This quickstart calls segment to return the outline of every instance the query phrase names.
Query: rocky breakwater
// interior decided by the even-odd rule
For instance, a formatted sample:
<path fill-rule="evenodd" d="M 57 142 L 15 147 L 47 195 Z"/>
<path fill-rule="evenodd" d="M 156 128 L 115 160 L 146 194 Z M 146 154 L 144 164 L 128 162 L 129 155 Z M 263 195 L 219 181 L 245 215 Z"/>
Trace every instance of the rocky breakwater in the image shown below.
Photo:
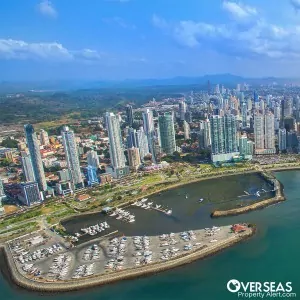
<path fill-rule="evenodd" d="M 284 198 L 283 187 L 281 183 L 280 183 L 272 173 L 266 172 L 261 172 L 260 175 L 274 187 L 275 195 L 273 198 L 271 198 L 254 203 L 250 205 L 244 207 L 240 207 L 232 209 L 226 210 L 217 210 L 212 212 L 211 215 L 212 218 L 231 216 L 237 215 L 264 208 L 268 206 L 276 204 L 286 200 L 285 196 Z"/>
<path fill-rule="evenodd" d="M 36 278 L 30 278 L 26 277 L 18 271 L 18 269 L 12 256 L 8 244 L 3 247 L 5 257 L 7 261 L 12 280 L 19 286 L 33 291 L 46 292 L 65 292 L 79 290 L 92 287 L 111 283 L 126 279 L 131 279 L 156 273 L 170 269 L 213 255 L 218 252 L 250 237 L 255 233 L 255 228 L 249 225 L 243 232 L 237 233 L 233 233 L 225 239 L 190 252 L 165 262 L 159 262 L 136 268 L 132 268 L 112 273 L 95 275 L 74 280 L 67 280 L 56 282 L 43 280 L 43 281 Z"/>

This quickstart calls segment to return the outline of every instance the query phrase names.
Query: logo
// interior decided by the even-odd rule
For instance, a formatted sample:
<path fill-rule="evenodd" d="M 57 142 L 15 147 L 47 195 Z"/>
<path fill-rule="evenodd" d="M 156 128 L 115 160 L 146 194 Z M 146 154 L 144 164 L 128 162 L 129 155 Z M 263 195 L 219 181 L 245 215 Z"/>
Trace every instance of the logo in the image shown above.
<path fill-rule="evenodd" d="M 232 292 L 233 293 L 238 292 L 240 290 L 241 286 L 240 282 L 239 281 L 235 279 L 230 279 L 232 280 L 228 281 L 227 286 L 228 291 Z"/>
<path fill-rule="evenodd" d="M 292 282 L 272 282 L 274 281 L 266 282 L 256 282 L 254 281 L 244 282 L 234 279 L 232 279 L 227 282 L 227 290 L 232 293 L 236 293 L 238 298 L 256 298 L 254 299 L 263 298 L 287 298 L 296 297 L 296 293 L 293 293 Z"/>

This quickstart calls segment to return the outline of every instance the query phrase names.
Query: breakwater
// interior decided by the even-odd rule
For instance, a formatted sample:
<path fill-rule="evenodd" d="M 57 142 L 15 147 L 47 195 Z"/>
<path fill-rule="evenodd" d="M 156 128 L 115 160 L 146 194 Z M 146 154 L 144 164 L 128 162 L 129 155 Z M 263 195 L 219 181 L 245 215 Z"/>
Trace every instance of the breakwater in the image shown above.
<path fill-rule="evenodd" d="M 81 279 L 75 280 L 67 280 L 59 282 L 46 281 L 42 281 L 35 278 L 28 278 L 22 275 L 18 270 L 7 244 L 2 247 L 6 261 L 9 267 L 11 278 L 18 286 L 31 290 L 42 292 L 64 292 L 78 290 L 87 288 L 111 283 L 126 279 L 130 279 L 144 276 L 164 271 L 170 269 L 213 255 L 218 252 L 250 237 L 255 233 L 255 228 L 250 227 L 245 232 L 238 234 L 234 234 L 225 240 L 224 241 L 213 244 L 180 257 L 178 257 L 166 262 L 161 262 L 137 268 L 129 269 L 113 273 L 100 275 L 96 275 Z"/>
<path fill-rule="evenodd" d="M 283 185 L 276 179 L 274 175 L 265 171 L 261 172 L 260 171 L 260 175 L 271 184 L 273 185 L 275 193 L 275 197 L 261 201 L 244 207 L 241 207 L 228 210 L 217 210 L 212 212 L 211 215 L 212 218 L 231 216 L 237 215 L 264 208 L 271 205 L 279 203 L 286 200 L 283 193 Z"/>

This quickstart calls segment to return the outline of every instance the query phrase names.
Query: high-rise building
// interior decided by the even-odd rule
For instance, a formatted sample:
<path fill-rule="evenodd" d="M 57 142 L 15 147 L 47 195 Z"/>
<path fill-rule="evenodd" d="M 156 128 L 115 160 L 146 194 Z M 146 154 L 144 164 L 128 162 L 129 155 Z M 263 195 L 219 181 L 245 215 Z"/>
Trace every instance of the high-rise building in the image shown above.
<path fill-rule="evenodd" d="M 180 120 L 183 121 L 185 120 L 186 108 L 186 104 L 184 100 L 183 100 L 179 102 L 179 110 Z"/>
<path fill-rule="evenodd" d="M 254 129 L 255 149 L 255 153 L 258 154 L 273 154 L 276 152 L 275 145 L 275 134 L 274 119 L 274 115 L 270 112 L 269 112 L 264 116 L 263 114 L 257 113 L 254 117 Z"/>
<path fill-rule="evenodd" d="M 128 174 L 128 168 L 125 163 L 125 158 L 120 128 L 120 124 L 117 118 L 114 113 L 106 112 L 106 125 L 108 133 L 109 141 L 109 147 L 111 164 L 111 168 L 108 168 L 108 173 L 112 173 L 113 177 L 118 178 Z"/>
<path fill-rule="evenodd" d="M 126 108 L 126 118 L 127 124 L 131 127 L 132 127 L 134 119 L 133 116 L 133 110 L 131 105 L 127 105 Z"/>
<path fill-rule="evenodd" d="M 254 143 L 248 139 L 246 135 L 239 137 L 239 151 L 241 156 L 242 154 L 245 158 L 246 159 L 252 159 L 254 147 Z"/>
<path fill-rule="evenodd" d="M 173 115 L 169 113 L 165 113 L 164 115 L 160 115 L 158 118 L 159 129 L 160 135 L 160 141 L 161 147 L 163 152 L 169 155 L 172 155 L 176 150 L 175 132 L 174 125 Z"/>
<path fill-rule="evenodd" d="M 152 156 L 152 159 L 155 163 L 156 161 L 154 148 L 155 142 L 155 133 L 154 128 L 153 113 L 151 110 L 147 109 L 142 115 L 143 116 L 143 120 L 144 130 L 146 134 L 147 137 L 149 150 Z"/>
<path fill-rule="evenodd" d="M 210 119 L 211 133 L 211 140 L 212 162 L 218 162 L 231 160 L 234 156 L 239 154 L 237 144 L 237 134 L 236 130 L 237 126 L 235 116 L 231 115 L 226 115 L 222 117 L 217 115 L 213 115 Z"/>
<path fill-rule="evenodd" d="M 40 134 L 40 141 L 41 145 L 46 146 L 50 144 L 48 133 L 45 130 L 41 129 Z"/>
<path fill-rule="evenodd" d="M 261 113 L 256 113 L 254 117 L 254 133 L 255 149 L 256 153 L 258 150 L 260 151 L 264 149 L 264 115 L 260 114 Z"/>
<path fill-rule="evenodd" d="M 141 161 L 144 161 L 144 157 L 149 154 L 149 151 L 148 140 L 143 128 L 144 127 L 140 127 L 139 131 L 138 129 L 137 132 L 137 145 L 136 147 L 140 148 L 139 149 Z"/>
<path fill-rule="evenodd" d="M 127 142 L 127 148 L 138 147 L 137 134 L 136 130 L 132 128 L 130 128 L 128 129 Z"/>
<path fill-rule="evenodd" d="M 138 148 L 132 147 L 134 148 L 128 148 L 128 160 L 130 169 L 135 170 L 140 166 L 141 162 L 140 157 L 139 148 Z"/>
<path fill-rule="evenodd" d="M 245 128 L 247 127 L 247 105 L 244 101 L 242 104 L 242 127 Z"/>
<path fill-rule="evenodd" d="M 84 186 L 80 168 L 79 155 L 78 157 L 77 145 L 75 139 L 75 135 L 73 130 L 72 130 L 67 126 L 65 126 L 61 132 L 66 159 L 71 178 L 72 186 L 73 189 L 83 188 Z"/>
<path fill-rule="evenodd" d="M 93 150 L 91 150 L 87 152 L 87 161 L 88 165 L 93 167 L 97 169 L 98 169 L 100 163 L 99 162 L 99 158 L 97 152 Z"/>
<path fill-rule="evenodd" d="M 90 186 L 91 186 L 95 184 L 99 184 L 99 179 L 97 173 L 97 169 L 99 169 L 91 165 L 89 165 L 85 168 L 85 172 L 89 187 Z"/>
<path fill-rule="evenodd" d="M 191 111 L 187 111 L 185 114 L 185 120 L 189 123 L 193 122 L 192 121 L 192 112 Z"/>
<path fill-rule="evenodd" d="M 1 201 L 5 199 L 6 197 L 4 190 L 3 182 L 1 178 L 0 179 L 0 207 L 1 205 Z"/>
<path fill-rule="evenodd" d="M 32 125 L 28 124 L 24 126 L 26 139 L 29 152 L 31 159 L 35 180 L 37 181 L 39 188 L 42 192 L 47 190 L 47 185 L 44 172 L 39 146 L 36 134 Z"/>
<path fill-rule="evenodd" d="M 200 121 L 199 128 L 199 147 L 202 149 L 206 149 L 210 147 L 211 145 L 211 130 L 210 123 L 209 119 L 205 119 L 207 120 Z"/>
<path fill-rule="evenodd" d="M 25 152 L 21 152 L 21 156 L 22 166 L 23 171 L 26 182 L 35 182 L 36 180 L 34 173 L 31 159 L 30 155 Z"/>
<path fill-rule="evenodd" d="M 273 113 L 269 112 L 265 115 L 265 148 L 268 149 L 273 150 L 275 154 L 275 135 L 274 121 L 274 117 Z"/>
<path fill-rule="evenodd" d="M 31 182 L 29 183 L 21 183 L 20 186 L 21 190 L 21 194 L 18 196 L 19 200 L 23 202 L 25 205 L 30 206 L 33 204 L 37 204 L 42 202 L 43 200 L 40 193 L 38 184 L 35 182 Z"/>
<path fill-rule="evenodd" d="M 278 147 L 279 151 L 285 151 L 287 148 L 287 135 L 286 130 L 285 128 L 281 128 L 280 130 L 279 128 L 278 135 Z"/>
<path fill-rule="evenodd" d="M 57 172 L 57 173 L 59 177 L 59 180 L 63 182 L 70 181 L 71 179 L 70 171 L 68 169 L 64 169 Z"/>
<path fill-rule="evenodd" d="M 185 121 L 183 121 L 184 135 L 184 139 L 186 140 L 190 139 L 190 128 L 189 124 Z"/>

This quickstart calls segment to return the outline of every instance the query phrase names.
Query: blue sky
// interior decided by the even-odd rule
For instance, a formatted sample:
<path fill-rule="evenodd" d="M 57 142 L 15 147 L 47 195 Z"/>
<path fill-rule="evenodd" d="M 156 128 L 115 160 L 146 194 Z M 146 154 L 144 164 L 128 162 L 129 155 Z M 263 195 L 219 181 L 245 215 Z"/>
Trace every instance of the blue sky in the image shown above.
<path fill-rule="evenodd" d="M 0 80 L 88 79 L 94 80 L 136 78 L 162 78 L 178 76 L 200 76 L 205 74 L 226 73 L 255 77 L 266 76 L 292 76 L 299 77 L 300 61 L 300 0 L 253 0 L 237 1 L 215 0 L 30 0 L 2 0 L 0 4 Z"/>

